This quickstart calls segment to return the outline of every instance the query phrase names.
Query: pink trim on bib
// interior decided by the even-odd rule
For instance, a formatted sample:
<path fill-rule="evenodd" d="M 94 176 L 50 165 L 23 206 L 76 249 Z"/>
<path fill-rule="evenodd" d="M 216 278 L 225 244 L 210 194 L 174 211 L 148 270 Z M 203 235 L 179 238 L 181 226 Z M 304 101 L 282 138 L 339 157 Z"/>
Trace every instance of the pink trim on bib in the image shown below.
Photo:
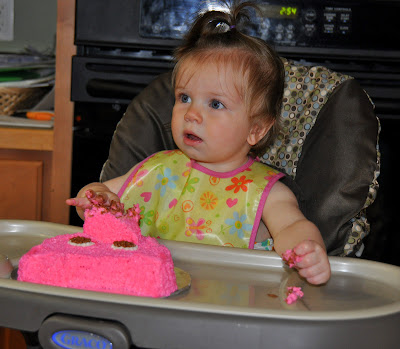
<path fill-rule="evenodd" d="M 261 220 L 264 207 L 265 203 L 270 191 L 275 183 L 280 179 L 286 175 L 284 173 L 280 173 L 275 176 L 269 180 L 268 185 L 265 187 L 260 200 L 256 215 L 255 220 L 249 242 L 249 249 L 254 249 L 254 245 L 259 225 Z"/>
<path fill-rule="evenodd" d="M 248 161 L 237 169 L 227 172 L 219 172 L 211 170 L 196 162 L 195 160 L 191 159 L 192 168 L 196 169 L 208 175 L 219 178 L 229 178 L 234 176 L 242 172 L 248 168 L 254 163 L 255 159 L 250 157 L 249 157 Z"/>
<path fill-rule="evenodd" d="M 118 192 L 118 197 L 121 198 L 127 187 L 130 182 L 137 173 L 140 168 L 143 164 L 144 163 L 154 156 L 156 153 L 151 155 L 137 164 L 135 168 L 124 183 Z"/>

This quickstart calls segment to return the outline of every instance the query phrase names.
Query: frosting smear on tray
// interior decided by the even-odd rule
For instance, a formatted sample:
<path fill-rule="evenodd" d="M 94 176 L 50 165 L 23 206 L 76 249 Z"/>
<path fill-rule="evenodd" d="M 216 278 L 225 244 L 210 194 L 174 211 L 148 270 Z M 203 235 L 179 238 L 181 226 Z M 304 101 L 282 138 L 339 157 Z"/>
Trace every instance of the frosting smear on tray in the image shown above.
<path fill-rule="evenodd" d="M 142 236 L 139 226 L 140 212 L 138 205 L 125 211 L 122 204 L 113 202 L 107 206 L 100 203 L 85 211 L 85 222 L 81 233 L 61 235 L 44 240 L 42 244 L 34 247 L 20 259 L 18 270 L 18 280 L 49 285 L 138 296 L 159 297 L 165 297 L 177 290 L 177 286 L 173 263 L 169 249 L 161 244 L 154 238 Z"/>

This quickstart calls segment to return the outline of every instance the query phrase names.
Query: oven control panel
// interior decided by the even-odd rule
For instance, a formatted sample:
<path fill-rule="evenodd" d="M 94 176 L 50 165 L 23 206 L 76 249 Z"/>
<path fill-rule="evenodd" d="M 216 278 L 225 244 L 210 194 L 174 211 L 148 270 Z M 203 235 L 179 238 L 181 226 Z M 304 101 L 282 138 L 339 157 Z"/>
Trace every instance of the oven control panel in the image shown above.
<path fill-rule="evenodd" d="M 331 49 L 350 50 L 361 50 L 360 55 L 376 50 L 383 52 L 392 51 L 400 53 L 400 34 L 397 25 L 400 14 L 400 0 L 256 0 L 260 9 L 259 13 L 249 12 L 251 20 L 245 27 L 248 34 L 262 38 L 280 50 L 293 49 L 307 52 L 308 48 L 325 49 L 329 53 Z M 113 0 L 111 7 L 108 0 L 76 0 L 75 44 L 82 47 L 120 49 L 124 52 L 132 49 L 147 50 L 171 50 L 181 43 L 184 34 L 188 31 L 195 16 L 199 11 L 212 10 L 224 10 L 219 0 Z"/>
<path fill-rule="evenodd" d="M 351 35 L 352 29 L 352 7 L 334 6 L 299 5 L 292 3 L 273 4 L 262 2 L 258 4 L 261 12 L 256 15 L 252 16 L 252 25 L 245 28 L 248 34 L 260 37 L 265 40 L 276 45 L 295 46 L 300 45 L 304 46 L 313 41 L 324 39 L 325 41 L 345 39 Z M 180 0 L 179 5 L 170 7 L 161 12 L 159 8 L 154 8 L 150 6 L 143 7 L 141 13 L 140 34 L 144 37 L 168 39 L 181 39 L 185 32 L 189 29 L 190 23 L 187 19 L 193 17 L 198 10 L 197 2 L 188 0 L 185 7 Z M 219 9 L 209 4 L 209 8 Z"/>
<path fill-rule="evenodd" d="M 265 4 L 260 4 L 262 15 L 255 18 L 255 27 L 251 28 L 249 34 L 263 38 L 265 40 L 278 46 L 307 46 L 317 39 L 322 45 L 323 41 L 327 44 L 335 42 L 337 40 L 349 40 L 352 33 L 352 15 L 353 9 L 349 7 L 325 6 L 321 7 L 307 6 L 289 6 Z"/>
<path fill-rule="evenodd" d="M 276 46 L 325 47 L 337 47 L 370 45 L 369 48 L 376 48 L 380 47 L 388 49 L 392 46 L 400 48 L 400 40 L 396 43 L 389 37 L 395 26 L 395 13 L 400 11 L 400 2 L 388 4 L 368 1 L 315 1 L 283 0 L 265 1 L 259 0 L 258 5 L 261 13 L 250 13 L 251 21 L 251 26 L 245 28 L 248 34 L 259 37 Z M 169 6 L 162 8 L 150 5 L 158 3 L 150 0 L 141 0 L 140 27 L 140 35 L 145 38 L 162 39 L 181 39 L 187 31 L 194 16 L 199 10 L 216 9 L 224 9 L 211 1 L 200 2 L 193 0 L 174 0 L 166 2 Z M 203 4 L 203 8 L 199 8 L 199 3 Z"/>

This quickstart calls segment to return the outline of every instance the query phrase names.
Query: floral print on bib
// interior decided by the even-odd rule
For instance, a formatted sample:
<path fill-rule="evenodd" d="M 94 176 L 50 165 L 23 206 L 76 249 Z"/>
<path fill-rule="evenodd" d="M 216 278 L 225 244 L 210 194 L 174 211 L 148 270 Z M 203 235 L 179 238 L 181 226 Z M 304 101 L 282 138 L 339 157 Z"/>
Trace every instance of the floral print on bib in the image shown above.
<path fill-rule="evenodd" d="M 141 218 L 140 223 L 143 235 L 148 235 L 164 239 L 245 248 L 253 248 L 264 205 L 270 190 L 275 182 L 281 178 L 283 174 L 251 158 L 244 165 L 233 171 L 221 173 L 209 170 L 189 158 L 179 150 L 159 152 L 151 156 L 138 165 L 121 189 L 119 196 L 126 207 L 131 207 L 138 202 L 141 209 Z"/>

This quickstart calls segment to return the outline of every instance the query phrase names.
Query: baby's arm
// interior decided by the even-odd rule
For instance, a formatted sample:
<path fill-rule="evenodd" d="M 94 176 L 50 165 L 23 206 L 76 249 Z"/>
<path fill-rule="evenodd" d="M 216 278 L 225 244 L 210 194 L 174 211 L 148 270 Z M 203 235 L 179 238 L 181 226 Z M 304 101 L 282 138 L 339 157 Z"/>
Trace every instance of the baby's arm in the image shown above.
<path fill-rule="evenodd" d="M 274 247 L 276 251 L 280 256 L 289 249 L 293 249 L 296 254 L 302 257 L 300 261 L 296 263 L 300 275 L 307 279 L 308 282 L 314 284 L 322 284 L 329 280 L 331 273 L 330 266 L 324 243 L 321 235 L 318 229 L 313 223 L 306 219 L 300 210 L 296 199 L 293 193 L 282 182 L 277 182 L 272 188 L 263 210 L 263 220 L 268 228 L 271 235 L 274 240 Z"/>
<path fill-rule="evenodd" d="M 87 190 L 92 191 L 92 195 L 94 195 L 96 200 L 107 205 L 109 205 L 112 201 L 119 202 L 120 200 L 117 194 L 120 189 L 125 182 L 129 175 L 133 169 L 131 169 L 128 173 L 122 176 L 111 179 L 102 183 L 97 182 L 91 183 L 85 186 L 80 190 L 75 198 L 71 198 L 66 200 L 67 205 L 76 206 L 77 213 L 84 221 L 84 210 L 93 206 L 92 202 L 87 198 L 86 194 Z"/>

